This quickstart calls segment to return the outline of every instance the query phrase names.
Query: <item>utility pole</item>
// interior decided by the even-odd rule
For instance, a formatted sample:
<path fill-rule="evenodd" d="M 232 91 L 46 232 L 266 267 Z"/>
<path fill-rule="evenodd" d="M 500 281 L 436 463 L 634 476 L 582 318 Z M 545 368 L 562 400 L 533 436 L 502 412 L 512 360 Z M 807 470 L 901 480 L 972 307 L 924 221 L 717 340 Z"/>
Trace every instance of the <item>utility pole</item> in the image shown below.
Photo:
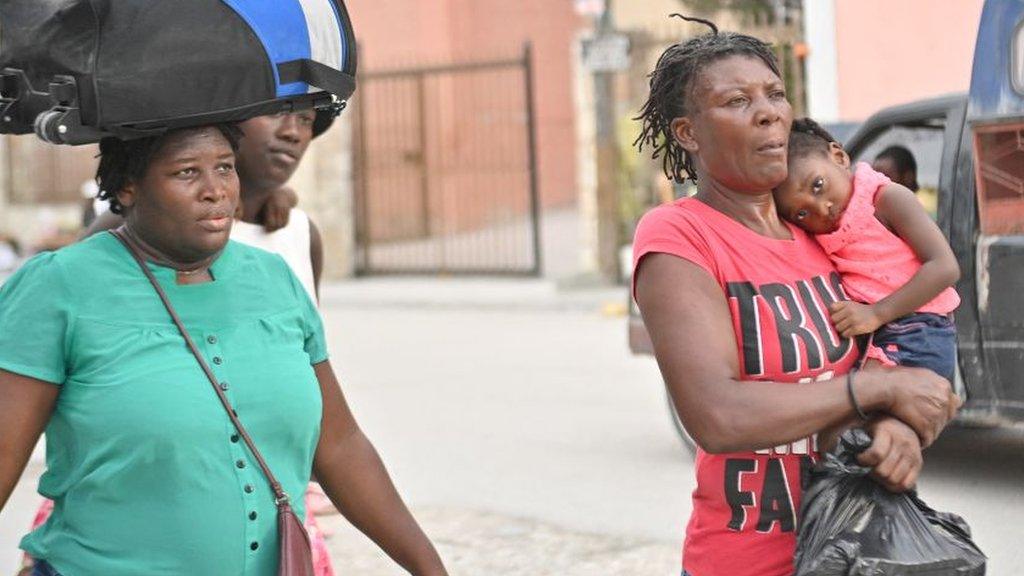
<path fill-rule="evenodd" d="M 615 71 L 603 68 L 594 71 L 596 129 L 597 207 L 598 224 L 597 229 L 597 257 L 599 273 L 605 281 L 616 282 L 620 280 L 620 272 L 618 252 L 621 245 L 621 232 L 618 172 L 620 163 L 615 105 Z M 596 43 L 602 43 L 614 35 L 613 0 L 605 0 L 604 10 L 598 22 Z"/>

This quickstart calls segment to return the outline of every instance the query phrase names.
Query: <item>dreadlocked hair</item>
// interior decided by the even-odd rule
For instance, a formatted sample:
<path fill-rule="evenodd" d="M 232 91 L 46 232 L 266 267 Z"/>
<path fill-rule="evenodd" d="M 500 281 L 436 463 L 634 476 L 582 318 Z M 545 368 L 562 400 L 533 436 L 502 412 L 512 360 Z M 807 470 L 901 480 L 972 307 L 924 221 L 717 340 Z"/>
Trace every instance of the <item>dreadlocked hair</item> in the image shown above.
<path fill-rule="evenodd" d="M 705 67 L 720 59 L 735 55 L 744 55 L 759 59 L 775 74 L 781 76 L 775 55 L 768 44 L 752 36 L 727 31 L 720 32 L 715 24 L 707 20 L 676 14 L 670 16 L 707 25 L 711 32 L 671 46 L 663 52 L 649 78 L 650 89 L 648 98 L 635 119 L 642 122 L 641 132 L 633 143 L 641 153 L 645 146 L 652 148 L 652 159 L 662 158 L 662 170 L 669 179 L 680 183 L 689 178 L 696 184 L 697 175 L 692 159 L 676 140 L 671 127 L 672 120 L 691 113 L 689 99 L 695 79 Z"/>
<path fill-rule="evenodd" d="M 95 178 L 100 190 L 97 195 L 98 199 L 108 202 L 110 211 L 115 214 L 123 214 L 124 209 L 116 195 L 132 182 L 137 182 L 143 178 L 153 157 L 163 146 L 171 135 L 182 131 L 197 130 L 201 128 L 183 128 L 169 131 L 159 135 L 130 140 L 125 140 L 115 137 L 102 138 L 99 144 L 99 162 Z M 243 133 L 236 125 L 231 123 L 223 123 L 213 125 L 227 140 L 234 151 L 238 151 L 238 143 Z"/>
<path fill-rule="evenodd" d="M 816 122 L 808 117 L 794 120 L 788 141 L 788 161 L 792 162 L 806 157 L 814 153 L 828 155 L 831 143 L 840 144 L 833 136 Z"/>

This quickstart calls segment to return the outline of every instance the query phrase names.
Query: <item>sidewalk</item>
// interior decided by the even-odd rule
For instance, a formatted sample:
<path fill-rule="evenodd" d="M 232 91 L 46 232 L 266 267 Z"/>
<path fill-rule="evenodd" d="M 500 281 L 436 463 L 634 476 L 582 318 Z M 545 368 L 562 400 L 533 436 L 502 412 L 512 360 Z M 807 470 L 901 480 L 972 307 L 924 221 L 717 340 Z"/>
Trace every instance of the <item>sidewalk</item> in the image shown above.
<path fill-rule="evenodd" d="M 679 550 L 674 544 L 634 538 L 608 536 L 568 530 L 532 520 L 498 514 L 434 506 L 413 507 L 413 512 L 442 555 L 451 574 L 518 576 L 676 576 L 676 572 L 665 573 L 664 566 L 677 566 Z M 338 514 L 317 517 L 321 527 L 328 535 L 327 542 L 337 576 L 406 576 L 405 572 Z M 13 574 L 21 555 L 14 547 L 28 527 L 40 499 L 33 491 L 43 468 L 35 464 L 30 466 L 4 514 L 4 521 L 0 526 L 0 575 Z"/>
<path fill-rule="evenodd" d="M 17 546 L 21 538 L 27 533 L 42 498 L 35 493 L 39 477 L 42 473 L 44 467 L 42 462 L 30 462 L 25 471 L 21 481 L 16 486 L 6 506 L 0 515 L 0 576 L 5 576 L 15 573 L 15 567 L 20 564 L 21 553 Z"/>
<path fill-rule="evenodd" d="M 628 289 L 624 286 L 595 286 L 561 287 L 555 281 L 535 278 L 475 278 L 404 276 L 380 276 L 325 284 L 321 290 L 321 308 L 407 308 L 430 309 L 505 310 L 525 309 L 532 310 L 599 311 L 609 314 L 622 314 L 628 304 Z"/>
<path fill-rule="evenodd" d="M 676 545 L 633 538 L 615 537 L 570 531 L 547 524 L 526 519 L 489 513 L 433 507 L 415 507 L 412 511 L 434 543 L 452 575 L 537 576 L 678 576 L 679 551 Z M 322 527 L 334 533 L 327 540 L 337 576 L 406 576 L 405 572 L 338 515 L 318 518 Z M 674 567 L 666 573 L 666 566 Z"/>
<path fill-rule="evenodd" d="M 413 512 L 442 555 L 451 574 L 521 576 L 631 576 L 639 574 L 665 576 L 664 567 L 677 565 L 679 550 L 672 544 L 645 540 L 575 532 L 527 519 L 482 512 L 436 507 L 414 507 Z M 317 517 L 322 529 L 329 535 L 327 540 L 336 574 L 367 576 L 405 576 L 405 572 L 339 515 Z M 25 478 L 4 514 L 5 520 L 0 528 L 0 540 L 5 546 L 0 552 L 0 575 L 12 574 L 21 554 L 14 547 L 27 528 L 40 498 L 30 490 L 36 485 L 41 467 L 33 464 L 26 472 Z"/>

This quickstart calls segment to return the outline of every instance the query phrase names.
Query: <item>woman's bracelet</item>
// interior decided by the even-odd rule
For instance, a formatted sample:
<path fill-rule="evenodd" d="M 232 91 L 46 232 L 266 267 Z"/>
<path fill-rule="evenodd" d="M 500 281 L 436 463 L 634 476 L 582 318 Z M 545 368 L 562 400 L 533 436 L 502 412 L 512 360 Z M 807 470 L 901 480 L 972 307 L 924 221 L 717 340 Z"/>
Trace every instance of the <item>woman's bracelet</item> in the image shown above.
<path fill-rule="evenodd" d="M 858 416 L 864 421 L 870 420 L 868 416 L 860 406 L 856 398 L 853 388 L 854 378 L 857 368 L 853 367 L 847 374 L 847 391 L 851 403 Z"/>

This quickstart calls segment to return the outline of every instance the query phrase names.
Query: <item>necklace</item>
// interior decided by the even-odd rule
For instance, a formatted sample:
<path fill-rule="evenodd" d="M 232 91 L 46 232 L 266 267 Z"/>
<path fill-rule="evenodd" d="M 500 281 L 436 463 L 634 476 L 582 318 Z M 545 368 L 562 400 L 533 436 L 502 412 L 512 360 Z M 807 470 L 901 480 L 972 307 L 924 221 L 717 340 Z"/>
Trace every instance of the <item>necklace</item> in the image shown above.
<path fill-rule="evenodd" d="M 185 276 L 190 276 L 201 273 L 206 269 L 202 268 L 198 268 L 191 270 L 185 270 L 175 269 L 176 273 Z"/>

